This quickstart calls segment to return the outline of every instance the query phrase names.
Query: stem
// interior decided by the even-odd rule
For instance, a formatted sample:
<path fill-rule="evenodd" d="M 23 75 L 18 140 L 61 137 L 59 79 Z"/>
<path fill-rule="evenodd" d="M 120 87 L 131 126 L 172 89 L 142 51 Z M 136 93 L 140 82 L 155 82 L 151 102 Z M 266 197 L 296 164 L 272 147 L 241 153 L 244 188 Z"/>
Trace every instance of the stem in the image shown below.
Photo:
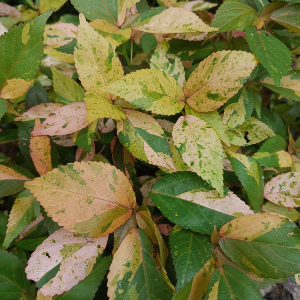
<path fill-rule="evenodd" d="M 227 50 L 231 50 L 232 46 L 231 48 L 232 35 L 232 31 L 229 32 L 229 37 L 227 45 Z"/>
<path fill-rule="evenodd" d="M 122 46 L 123 51 L 123 55 L 129 67 L 130 65 L 131 67 L 131 63 L 128 56 L 126 48 L 126 44 L 125 42 Z"/>

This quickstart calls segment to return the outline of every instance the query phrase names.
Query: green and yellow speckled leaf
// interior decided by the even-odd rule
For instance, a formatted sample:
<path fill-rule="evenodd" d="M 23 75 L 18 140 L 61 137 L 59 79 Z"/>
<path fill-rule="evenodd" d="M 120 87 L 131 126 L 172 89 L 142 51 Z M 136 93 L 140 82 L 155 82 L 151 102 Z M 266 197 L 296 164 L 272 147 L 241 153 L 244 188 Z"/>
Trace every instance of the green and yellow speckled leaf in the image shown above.
<path fill-rule="evenodd" d="M 266 213 L 263 214 L 259 213 L 258 214 L 242 216 L 231 221 L 222 227 L 219 233 L 220 237 L 219 244 L 226 255 L 238 265 L 244 269 L 264 278 L 283 278 L 300 272 L 300 233 L 298 227 L 287 219 L 274 214 Z"/>
<path fill-rule="evenodd" d="M 110 233 L 123 224 L 129 219 L 136 204 L 135 196 L 130 183 L 124 174 L 113 166 L 100 162 L 82 162 L 62 166 L 32 181 L 26 186 L 41 204 L 49 216 L 56 222 L 70 231 L 86 235 L 90 237 L 97 237 Z"/>
<path fill-rule="evenodd" d="M 284 174 L 279 175 L 273 178 L 265 185 L 264 192 L 264 197 L 273 203 L 287 207 L 295 208 L 300 206 L 300 172 L 289 172 Z"/>
<path fill-rule="evenodd" d="M 91 22 L 90 25 L 91 26 L 109 42 L 114 48 L 124 43 L 125 42 L 130 39 L 131 35 L 132 29 L 129 27 L 120 28 L 103 19 L 96 19 Z"/>
<path fill-rule="evenodd" d="M 182 8 L 169 7 L 158 7 L 147 11 L 143 13 L 134 20 L 132 24 L 132 29 L 152 33 L 174 33 L 197 32 L 210 32 L 217 31 L 219 28 L 214 28 L 209 26 L 202 21 L 197 15 L 189 11 Z"/>
<path fill-rule="evenodd" d="M 155 69 L 163 71 L 171 76 L 177 81 L 179 85 L 183 88 L 185 84 L 185 71 L 180 59 L 176 56 L 172 55 L 167 55 L 168 50 L 169 52 L 169 45 L 167 41 L 163 40 L 157 47 L 151 57 L 150 63 L 150 67 L 151 69 Z M 170 58 L 174 59 L 174 63 L 170 62 L 169 58 Z"/>
<path fill-rule="evenodd" d="M 289 219 L 293 222 L 296 222 L 299 218 L 300 220 L 300 213 L 295 209 L 290 208 L 279 205 L 277 205 L 271 202 L 267 202 L 261 207 L 262 211 L 262 212 L 269 213 L 267 212 L 271 213 L 276 214 L 282 217 L 285 217 Z"/>
<path fill-rule="evenodd" d="M 228 150 L 227 153 L 229 159 L 232 165 L 234 171 L 244 187 L 246 191 L 249 198 L 250 202 L 254 209 L 258 210 L 263 202 L 263 185 L 264 187 L 263 174 L 262 169 L 258 162 L 253 158 L 245 155 L 232 152 Z"/>
<path fill-rule="evenodd" d="M 133 228 L 127 235 L 114 255 L 108 276 L 108 295 L 111 300 L 117 300 L 128 299 L 132 300 L 143 299 L 152 299 L 171 300 L 172 296 L 172 292 L 171 290 L 164 281 L 161 274 L 158 270 L 152 255 L 152 247 L 145 233 L 142 229 L 137 229 Z"/>
<path fill-rule="evenodd" d="M 210 184 L 223 196 L 223 165 L 224 153 L 221 142 L 212 127 L 204 121 L 192 115 L 187 115 L 180 117 L 174 126 L 172 134 L 175 147 L 176 147 L 184 162 L 195 172 Z"/>
<path fill-rule="evenodd" d="M 253 54 L 242 51 L 219 51 L 210 55 L 202 61 L 196 69 L 191 74 L 185 86 L 184 91 L 188 104 L 195 110 L 199 112 L 205 112 L 212 111 L 220 107 L 239 91 L 255 67 L 257 62 Z"/>
<path fill-rule="evenodd" d="M 123 98 L 132 104 L 145 110 L 164 115 L 173 115 L 181 111 L 184 106 L 184 95 L 182 89 L 173 77 L 159 70 L 154 70 L 144 69 L 129 74 L 117 81 L 107 86 L 106 90 L 110 93 Z"/>
<path fill-rule="evenodd" d="M 250 118 L 253 111 L 254 105 L 253 94 L 252 96 L 251 90 L 246 87 L 242 92 L 241 95 L 236 103 L 229 104 L 224 110 L 223 121 L 227 129 L 232 129 L 237 127 L 243 124 Z"/>
<path fill-rule="evenodd" d="M 105 38 L 94 30 L 87 22 L 82 14 L 80 14 L 80 22 L 77 40 L 77 46 L 74 53 L 75 63 L 79 76 L 79 78 L 84 88 L 88 91 L 99 91 L 104 86 L 123 77 L 123 69 L 121 63 L 112 46 Z"/>
<path fill-rule="evenodd" d="M 50 296 L 59 295 L 69 290 L 91 273 L 96 262 L 97 257 L 102 254 L 107 244 L 108 236 L 97 238 L 93 238 L 77 236 L 63 228 L 61 228 L 48 237 L 41 245 L 37 247 L 28 262 L 28 267 L 24 270 L 27 274 L 27 278 L 35 281 L 40 289 L 40 292 L 45 296 Z"/>
<path fill-rule="evenodd" d="M 54 9 L 52 10 L 56 11 L 62 7 L 67 1 L 68 0 L 40 0 L 38 6 L 40 13 L 43 13 L 50 9 Z"/>
<path fill-rule="evenodd" d="M 124 110 L 126 116 L 125 120 L 118 121 L 117 126 L 119 139 L 123 146 L 137 158 L 150 164 L 156 165 L 173 171 L 176 171 L 171 155 L 172 155 L 164 132 L 158 122 L 153 118 L 147 114 L 131 110 Z"/>

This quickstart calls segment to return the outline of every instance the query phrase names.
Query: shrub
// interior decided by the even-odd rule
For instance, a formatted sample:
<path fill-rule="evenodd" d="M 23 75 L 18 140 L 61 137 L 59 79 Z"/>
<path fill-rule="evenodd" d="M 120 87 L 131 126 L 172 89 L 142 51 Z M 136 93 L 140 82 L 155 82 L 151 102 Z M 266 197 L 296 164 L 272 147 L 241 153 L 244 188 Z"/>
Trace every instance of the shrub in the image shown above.
<path fill-rule="evenodd" d="M 269 1 L 226 0 L 217 9 L 217 4 L 200 0 L 192 1 L 160 0 L 150 5 L 144 0 L 112 1 L 48 0 L 28 1 L 15 7 L 0 2 L 0 68 L 0 115 L 1 119 L 0 194 L 1 202 L 0 225 L 0 299 L 107 299 L 159 299 L 163 300 L 224 299 L 262 299 L 259 289 L 293 276 L 298 283 L 300 270 L 300 238 L 298 225 L 300 200 L 300 155 L 299 122 L 300 78 L 298 57 L 300 48 L 298 15 L 300 7 L 299 1 Z"/>

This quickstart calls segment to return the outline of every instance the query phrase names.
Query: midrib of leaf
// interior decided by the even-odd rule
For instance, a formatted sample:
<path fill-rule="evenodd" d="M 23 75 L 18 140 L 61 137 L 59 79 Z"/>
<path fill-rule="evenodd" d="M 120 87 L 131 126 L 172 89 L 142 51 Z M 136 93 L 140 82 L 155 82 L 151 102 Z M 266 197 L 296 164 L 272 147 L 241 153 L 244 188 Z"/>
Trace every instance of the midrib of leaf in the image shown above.
<path fill-rule="evenodd" d="M 105 7 L 111 17 L 117 27 L 117 22 L 109 10 L 107 6 L 103 0 L 101 0 L 101 1 Z M 117 3 L 118 5 L 118 2 Z"/>
<path fill-rule="evenodd" d="M 220 272 L 223 277 L 226 282 L 228 289 L 229 290 L 232 297 L 232 300 L 235 300 L 236 298 L 234 294 L 231 289 L 226 277 L 222 267 L 220 265 L 219 270 Z"/>
<path fill-rule="evenodd" d="M 193 238 L 193 231 L 191 231 L 191 237 L 189 245 L 188 254 L 187 262 L 188 262 L 190 257 L 191 251 L 192 242 Z M 183 274 L 186 274 L 187 264 L 186 264 L 184 269 Z"/>

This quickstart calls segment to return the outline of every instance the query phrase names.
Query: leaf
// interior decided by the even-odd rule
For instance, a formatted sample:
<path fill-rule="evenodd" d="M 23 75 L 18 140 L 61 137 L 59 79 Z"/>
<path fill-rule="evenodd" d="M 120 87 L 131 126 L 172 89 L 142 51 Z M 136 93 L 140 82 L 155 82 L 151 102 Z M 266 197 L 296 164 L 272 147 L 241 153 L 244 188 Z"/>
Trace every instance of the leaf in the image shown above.
<path fill-rule="evenodd" d="M 284 7 L 273 12 L 270 17 L 271 19 L 272 20 L 293 31 L 297 33 L 300 33 L 300 28 L 299 24 L 298 15 L 300 11 L 300 4 L 295 4 L 293 5 L 288 5 Z"/>
<path fill-rule="evenodd" d="M 53 220 L 70 231 L 86 235 L 90 237 L 98 237 L 112 232 L 128 220 L 132 213 L 132 209 L 136 206 L 135 196 L 129 181 L 124 174 L 113 166 L 100 162 L 81 162 L 59 167 L 39 178 L 36 178 L 28 184 L 26 186 L 33 194 Z M 61 199 L 66 199 L 69 201 L 61 201 Z"/>
<path fill-rule="evenodd" d="M 254 215 L 248 215 L 237 218 L 231 221 L 222 227 L 219 233 L 221 239 L 219 243 L 222 249 L 227 256 L 241 267 L 256 274 L 261 277 L 266 278 L 281 278 L 290 276 L 300 271 L 299 257 L 300 253 L 299 246 L 299 230 L 296 225 L 285 218 L 280 217 L 274 214 L 265 213 L 265 214 L 258 213 Z"/>
<path fill-rule="evenodd" d="M 25 190 L 19 194 L 14 203 L 11 211 L 9 217 L 6 234 L 3 244 L 3 248 L 6 249 L 8 248 L 13 240 L 32 222 L 40 215 L 40 208 L 39 204 L 28 190 Z"/>
<path fill-rule="evenodd" d="M 250 118 L 253 111 L 254 105 L 254 101 L 253 96 L 250 89 L 248 88 L 244 88 L 237 102 L 235 103 L 230 104 L 225 108 L 223 118 L 223 123 L 226 124 L 226 128 L 228 129 L 232 129 L 238 127 L 238 126 L 243 124 Z"/>
<path fill-rule="evenodd" d="M 110 93 L 125 99 L 127 101 L 134 105 L 151 112 L 166 115 L 173 115 L 181 111 L 184 106 L 184 95 L 182 89 L 173 77 L 159 70 L 154 70 L 144 69 L 128 74 L 121 79 L 107 86 L 106 90 Z"/>
<path fill-rule="evenodd" d="M 25 264 L 15 256 L 10 253 L 0 249 L 0 258 L 1 262 L 0 267 L 0 299 L 14 299 L 22 297 L 24 295 L 31 295 L 32 299 L 35 297 L 30 293 L 30 288 L 31 286 L 30 281 L 27 280 L 24 270 L 25 268 Z"/>
<path fill-rule="evenodd" d="M 278 215 L 282 217 L 285 217 L 289 219 L 293 222 L 297 221 L 300 217 L 300 213 L 295 209 L 288 208 L 278 205 L 275 204 L 271 202 L 266 202 L 262 207 L 262 212 L 269 213 L 273 213 Z"/>
<path fill-rule="evenodd" d="M 168 287 L 164 282 L 161 275 L 156 266 L 153 258 L 151 245 L 145 233 L 140 229 L 132 229 L 127 235 L 114 255 L 108 276 L 108 295 L 111 300 L 116 299 L 157 299 L 168 300 L 172 298 L 171 290 Z"/>
<path fill-rule="evenodd" d="M 272 77 L 276 85 L 279 86 L 281 77 L 287 74 L 290 69 L 291 65 L 291 54 L 288 48 L 279 40 L 273 36 L 268 32 L 264 30 L 258 31 L 255 26 L 251 26 L 246 29 L 245 34 L 246 38 L 251 50 L 255 55 L 258 59 L 261 64 L 265 67 Z"/>
<path fill-rule="evenodd" d="M 176 290 L 179 291 L 184 288 L 185 284 L 191 281 L 196 274 L 204 267 L 205 263 L 209 260 L 213 253 L 213 246 L 210 241 L 208 237 L 191 231 L 183 229 L 179 227 L 174 227 L 170 235 L 170 245 L 176 271 L 177 279 Z"/>
<path fill-rule="evenodd" d="M 152 33 L 174 33 L 197 32 L 212 32 L 217 30 L 217 28 L 210 27 L 201 20 L 197 15 L 182 8 L 172 7 L 158 7 L 153 9 L 146 11 L 137 17 L 132 23 L 132 28 L 135 30 Z"/>
<path fill-rule="evenodd" d="M 211 207 L 206 207 L 207 204 L 195 203 L 182 197 L 185 193 L 197 190 L 209 191 L 213 190 L 209 185 L 194 173 L 190 172 L 179 172 L 177 173 L 170 174 L 159 180 L 152 186 L 152 191 L 150 194 L 152 200 L 161 211 L 165 217 L 166 217 L 172 222 L 186 229 L 190 229 L 197 232 L 210 235 L 213 232 L 215 224 L 219 228 L 224 224 L 232 219 L 233 217 L 222 212 L 217 211 L 215 205 L 212 210 Z"/>
<path fill-rule="evenodd" d="M 34 136 L 45 135 L 53 136 L 54 135 L 63 135 L 73 133 L 85 127 L 91 123 L 86 120 L 86 103 L 76 102 L 78 103 L 71 103 L 59 108 L 52 112 L 50 116 L 46 118 L 46 119 L 38 128 L 34 129 L 31 134 Z"/>
<path fill-rule="evenodd" d="M 268 3 L 262 7 L 262 8 L 259 14 L 259 19 L 265 21 L 269 21 L 270 19 L 271 14 L 275 11 L 287 5 L 288 3 L 285 1 L 275 1 L 277 2 Z"/>
<path fill-rule="evenodd" d="M 25 110 L 28 110 L 33 107 L 40 104 L 45 103 L 49 103 L 49 98 L 47 92 L 45 88 L 38 84 L 36 84 L 27 91 L 25 98 Z M 51 104 L 55 104 L 57 103 L 53 103 Z"/>
<path fill-rule="evenodd" d="M 28 265 L 25 270 L 28 279 L 38 282 L 37 286 L 41 287 L 40 292 L 46 296 L 52 296 L 61 294 L 64 292 L 69 290 L 88 275 L 90 274 L 96 261 L 97 256 L 102 254 L 107 244 L 108 236 L 98 238 L 78 237 L 62 228 L 52 234 L 39 246 L 36 249 L 29 260 Z M 53 274 L 55 268 L 56 273 Z"/>
<path fill-rule="evenodd" d="M 168 55 L 168 57 L 167 58 L 167 53 L 169 50 L 169 45 L 167 41 L 163 40 L 157 47 L 151 57 L 150 64 L 150 69 L 156 69 L 164 72 L 168 74 L 174 78 L 183 89 L 184 86 L 186 81 L 185 80 L 185 71 L 180 59 L 177 56 L 173 55 Z M 174 64 L 170 62 L 169 58 L 175 59 L 174 60 Z"/>
<path fill-rule="evenodd" d="M 120 14 L 118 13 L 125 9 L 126 9 L 126 1 L 118 0 L 103 0 L 100 2 L 97 0 L 90 0 L 84 3 L 80 0 L 71 0 L 71 2 L 75 7 L 78 11 L 85 15 L 86 18 L 90 20 L 103 19 L 109 22 L 118 26 L 122 25 L 124 16 L 125 18 L 125 10 Z"/>
<path fill-rule="evenodd" d="M 17 193 L 23 190 L 24 188 L 24 183 L 32 178 L 33 177 L 27 176 L 30 174 L 26 174 L 21 167 L 12 165 L 9 167 L 5 165 L 0 164 L 0 198 L 13 194 Z"/>
<path fill-rule="evenodd" d="M 127 119 L 118 121 L 117 126 L 119 139 L 123 146 L 137 158 L 148 163 L 175 171 L 176 170 L 171 156 L 171 152 L 163 130 L 155 119 L 146 114 L 132 110 L 124 110 Z"/>
<path fill-rule="evenodd" d="M 271 179 L 265 186 L 264 193 L 264 197 L 268 200 L 274 203 L 282 206 L 295 208 L 300 206 L 300 172 L 290 172 L 283 174 L 279 175 Z"/>
<path fill-rule="evenodd" d="M 217 4 L 206 1 L 200 0 L 194 0 L 196 1 L 192 1 L 186 2 L 181 5 L 180 4 L 180 8 L 183 8 L 190 11 L 205 11 L 210 9 L 216 6 L 217 6 Z"/>
<path fill-rule="evenodd" d="M 81 299 L 89 300 L 93 300 L 99 286 L 103 279 L 110 265 L 112 260 L 111 256 L 101 258 L 100 262 L 96 264 L 90 274 L 86 278 L 81 281 L 75 286 L 68 291 L 60 295 L 55 296 L 51 299 L 56 300 L 83 300 Z"/>
<path fill-rule="evenodd" d="M 84 128 L 77 132 L 73 134 L 73 140 L 76 145 L 81 148 L 82 148 L 88 152 L 91 152 L 92 148 L 92 144 L 96 127 L 97 125 L 97 121 L 95 121 L 89 125 L 85 128 Z"/>
<path fill-rule="evenodd" d="M 11 18 L 15 18 L 19 16 L 20 16 L 21 13 L 17 9 L 12 6 L 8 5 L 9 4 L 3 3 L 1 1 L 0 6 L 0 16 L 6 16 Z"/>
<path fill-rule="evenodd" d="M 207 294 L 204 300 L 214 299 L 218 300 L 225 299 L 240 299 L 259 300 L 263 299 L 260 293 L 256 288 L 254 284 L 245 274 L 234 267 L 229 265 L 224 265 L 220 268 L 216 269 L 211 278 L 208 288 Z"/>
<path fill-rule="evenodd" d="M 42 15 L 25 24 L 19 25 L 0 37 L 0 55 L 2 58 L 0 62 L 0 94 L 2 98 L 5 93 L 7 98 L 12 96 L 18 98 L 20 94 L 24 94 L 30 87 L 29 82 L 33 80 L 38 70 L 42 54 L 43 46 L 42 39 L 43 41 L 43 32 L 45 24 L 51 13 L 50 11 Z M 21 90 L 19 85 L 21 82 Z"/>
<path fill-rule="evenodd" d="M 39 2 L 39 6 L 38 6 L 40 13 L 43 13 L 50 9 L 53 9 L 55 11 L 59 10 L 67 1 L 68 0 L 40 0 Z"/>
<path fill-rule="evenodd" d="M 254 209 L 258 210 L 263 202 L 263 185 L 264 185 L 262 169 L 256 160 L 250 157 L 245 155 L 232 152 L 228 150 L 227 153 L 229 159 L 232 165 L 234 171 L 244 187 L 246 191 L 251 204 Z"/>
<path fill-rule="evenodd" d="M 187 115 L 192 115 L 197 117 L 204 121 L 213 128 L 213 129 L 221 141 L 227 145 L 228 146 L 230 146 L 230 142 L 225 131 L 225 127 L 224 125 L 221 117 L 217 111 L 214 111 L 205 113 L 201 113 L 197 112 L 188 106 L 186 106 L 185 109 Z"/>
<path fill-rule="evenodd" d="M 224 152 L 221 143 L 214 130 L 204 121 L 192 115 L 187 115 L 180 117 L 174 126 L 172 134 L 175 146 L 185 163 L 195 172 L 210 184 L 221 194 L 223 194 L 223 166 Z"/>
<path fill-rule="evenodd" d="M 300 72 L 295 70 L 291 70 L 288 74 L 288 75 L 284 76 L 281 78 L 281 82 L 279 87 L 276 86 L 272 78 L 268 77 L 265 78 L 261 80 L 261 84 L 274 92 L 289 98 L 293 100 L 300 101 Z"/>
<path fill-rule="evenodd" d="M 6 100 L 0 98 L 0 121 L 3 116 L 4 116 L 7 109 L 7 101 L 4 101 Z"/>
<path fill-rule="evenodd" d="M 132 29 L 129 27 L 120 28 L 103 19 L 97 19 L 90 22 L 90 26 L 91 26 L 100 34 L 115 48 L 120 45 L 124 43 L 130 39 L 132 33 Z"/>
<path fill-rule="evenodd" d="M 185 96 L 188 98 L 187 102 L 193 109 L 199 112 L 205 112 L 212 111 L 220 107 L 238 92 L 255 67 L 257 63 L 253 54 L 241 51 L 218 51 L 205 58 L 191 74 L 185 86 L 184 91 Z"/>
<path fill-rule="evenodd" d="M 68 76 L 60 72 L 53 66 L 51 66 L 51 70 L 53 75 L 53 84 L 54 90 L 58 97 L 59 102 L 65 105 L 70 103 L 77 102 L 83 102 L 84 96 L 84 91 L 82 87 L 72 79 Z"/>
<path fill-rule="evenodd" d="M 257 16 L 257 12 L 251 7 L 237 0 L 226 0 L 219 8 L 216 13 L 212 22 L 211 26 L 219 28 L 219 32 L 237 30 L 244 31 L 248 26 L 255 25 L 260 21 Z"/>
<path fill-rule="evenodd" d="M 62 105 L 58 103 L 43 103 L 32 107 L 27 111 L 20 116 L 16 118 L 15 117 L 15 121 L 20 121 L 24 122 L 27 121 L 34 120 L 37 118 L 46 118 L 50 116 L 54 111 L 60 108 L 61 108 Z"/>
<path fill-rule="evenodd" d="M 75 49 L 74 56 L 76 68 L 78 72 L 81 83 L 87 91 L 101 91 L 101 87 L 119 79 L 123 76 L 123 69 L 121 63 L 112 46 L 104 37 L 96 32 L 87 22 L 82 14 L 80 14 L 80 22 L 77 40 L 77 48 Z"/>

